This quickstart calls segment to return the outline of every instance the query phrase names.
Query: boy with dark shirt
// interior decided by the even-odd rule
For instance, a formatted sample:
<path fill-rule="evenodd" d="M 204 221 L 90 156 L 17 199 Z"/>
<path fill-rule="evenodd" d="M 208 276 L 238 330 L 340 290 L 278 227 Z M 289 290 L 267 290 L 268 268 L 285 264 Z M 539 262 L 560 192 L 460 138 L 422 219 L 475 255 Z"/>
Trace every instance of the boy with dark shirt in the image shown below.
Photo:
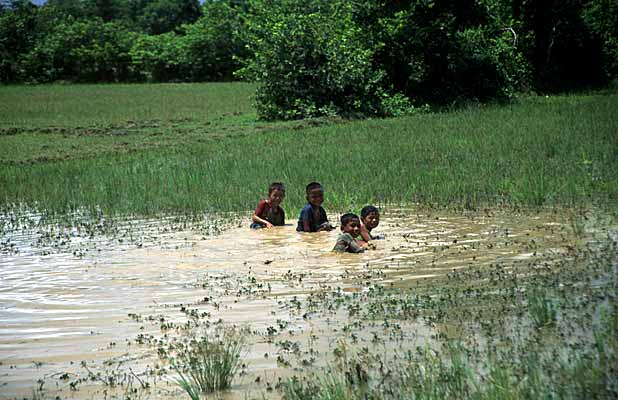
<path fill-rule="evenodd" d="M 298 222 L 297 231 L 302 232 L 310 232 L 329 231 L 333 229 L 333 228 L 328 221 L 325 210 L 321 206 L 324 199 L 324 190 L 321 184 L 317 182 L 312 182 L 306 186 L 306 196 L 308 203 L 301 211 Z"/>

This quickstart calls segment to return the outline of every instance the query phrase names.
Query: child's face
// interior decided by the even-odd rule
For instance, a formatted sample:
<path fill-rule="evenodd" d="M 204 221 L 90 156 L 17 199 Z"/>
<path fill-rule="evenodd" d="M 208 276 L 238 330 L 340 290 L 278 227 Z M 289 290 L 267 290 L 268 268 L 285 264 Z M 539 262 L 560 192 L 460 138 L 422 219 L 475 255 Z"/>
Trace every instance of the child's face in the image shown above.
<path fill-rule="evenodd" d="M 341 227 L 341 228 L 343 232 L 351 234 L 353 236 L 358 236 L 360 233 L 360 220 L 358 219 L 351 219 L 351 220 Z"/>
<path fill-rule="evenodd" d="M 309 203 L 313 206 L 317 207 L 321 205 L 323 203 L 323 199 L 324 195 L 323 190 L 319 188 L 315 188 L 317 189 L 312 189 L 307 195 L 307 199 Z"/>
<path fill-rule="evenodd" d="M 269 200 L 271 204 L 271 205 L 275 206 L 275 207 L 280 205 L 283 200 L 285 196 L 285 192 L 281 190 L 275 189 L 269 195 Z"/>
<path fill-rule="evenodd" d="M 363 218 L 363 222 L 365 226 L 368 230 L 370 230 L 378 226 L 379 222 L 379 213 L 375 212 L 370 212 L 369 214 L 364 217 Z"/>

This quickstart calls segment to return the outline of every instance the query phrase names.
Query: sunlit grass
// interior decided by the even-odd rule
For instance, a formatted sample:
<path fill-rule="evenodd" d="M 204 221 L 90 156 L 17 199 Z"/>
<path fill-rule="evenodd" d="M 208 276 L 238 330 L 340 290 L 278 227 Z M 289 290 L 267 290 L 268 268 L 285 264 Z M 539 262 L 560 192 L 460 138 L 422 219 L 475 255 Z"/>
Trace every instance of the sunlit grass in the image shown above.
<path fill-rule="evenodd" d="M 154 84 L 54 85 L 22 86 L 0 86 L 0 126 L 37 127 L 71 127 L 98 124 L 113 124 L 144 121 L 192 118 L 201 121 L 211 120 L 226 115 L 253 114 L 252 99 L 255 85 L 238 82 L 234 83 Z"/>
<path fill-rule="evenodd" d="M 303 122 L 264 125 L 251 119 L 251 109 L 239 100 L 238 113 L 210 125 L 201 125 L 192 119 L 178 125 L 170 122 L 162 128 L 144 128 L 124 136 L 96 134 L 91 138 L 68 134 L 50 135 L 27 133 L 0 136 L 4 161 L 0 174 L 0 201 L 4 204 L 26 204 L 54 212 L 62 212 L 79 207 L 100 208 L 106 213 L 135 214 L 154 214 L 164 212 L 198 214 L 207 211 L 246 211 L 255 208 L 271 181 L 283 181 L 288 188 L 283 206 L 289 219 L 294 218 L 305 201 L 304 186 L 317 179 L 326 189 L 324 207 L 329 211 L 359 210 L 365 204 L 416 204 L 472 208 L 488 205 L 516 207 L 559 205 L 614 204 L 618 198 L 618 113 L 618 94 L 595 95 L 528 98 L 507 106 L 472 107 L 452 112 L 418 115 L 395 119 L 342 122 L 311 127 Z M 219 92 L 214 98 L 229 106 L 212 106 L 216 111 L 208 111 L 209 102 L 199 105 L 205 115 L 233 111 L 238 87 L 230 86 L 230 92 Z M 168 107 L 183 116 L 199 115 L 194 103 L 201 103 L 195 96 L 192 105 L 170 102 Z M 185 90 L 209 92 L 209 85 L 177 85 Z M 59 120 L 49 116 L 33 125 L 55 124 Z M 89 120 L 83 110 L 70 116 L 84 122 Z M 155 89 L 126 85 L 116 88 L 122 93 L 128 87 L 149 91 Z M 91 115 L 110 113 L 94 106 Z M 153 109 L 162 111 L 165 107 L 153 100 Z M 140 114 L 132 117 L 152 118 L 155 114 Z"/>

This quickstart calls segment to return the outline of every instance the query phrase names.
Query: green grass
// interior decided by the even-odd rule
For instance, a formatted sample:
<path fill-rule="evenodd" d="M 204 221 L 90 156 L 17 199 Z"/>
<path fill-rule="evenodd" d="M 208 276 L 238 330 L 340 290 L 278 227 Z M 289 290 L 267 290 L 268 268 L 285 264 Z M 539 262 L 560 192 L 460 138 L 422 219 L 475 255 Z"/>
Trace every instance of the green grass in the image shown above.
<path fill-rule="evenodd" d="M 193 340 L 183 347 L 175 349 L 175 357 L 172 362 L 174 370 L 179 374 L 176 383 L 194 400 L 199 400 L 202 395 L 229 388 L 234 377 L 241 363 L 240 357 L 245 345 L 239 332 L 229 329 L 210 336 L 206 335 Z"/>
<path fill-rule="evenodd" d="M 551 297 L 547 291 L 541 291 L 531 288 L 527 293 L 528 308 L 531 314 L 531 318 L 534 322 L 536 327 L 539 328 L 555 325 L 557 317 L 557 308 L 558 310 L 557 302 L 553 299 Z"/>
<path fill-rule="evenodd" d="M 24 127 L 28 128 L 55 127 L 77 127 L 95 125 L 121 124 L 127 121 L 145 121 L 190 118 L 205 122 L 227 115 L 253 114 L 252 99 L 255 85 L 243 83 L 212 83 L 204 84 L 130 84 L 10 86 L 0 87 L 0 121 L 2 127 Z"/>
<path fill-rule="evenodd" d="M 308 121 L 267 124 L 255 121 L 255 114 L 247 102 L 251 86 L 242 84 L 148 85 L 10 87 L 2 89 L 3 106 L 0 142 L 0 204 L 27 204 L 51 212 L 63 212 L 77 207 L 100 208 L 106 213 L 153 214 L 164 212 L 198 214 L 205 210 L 233 211 L 253 209 L 272 181 L 285 181 L 288 191 L 283 205 L 289 218 L 294 217 L 304 202 L 304 186 L 315 179 L 326 186 L 325 205 L 326 210 L 357 210 L 367 203 L 423 204 L 474 208 L 486 205 L 529 206 L 588 204 L 614 205 L 618 196 L 618 93 L 524 98 L 510 105 L 477 106 L 451 112 L 425 114 L 388 120 L 342 121 Z M 59 124 L 62 119 L 39 104 L 39 114 L 29 126 L 36 129 L 5 133 L 19 121 L 23 126 L 27 98 L 35 95 L 39 98 L 70 90 L 107 91 L 108 101 L 92 105 L 89 112 L 68 112 L 62 132 L 40 133 L 37 128 Z M 102 119 L 111 125 L 117 124 L 126 134 L 112 135 L 107 128 L 100 132 L 83 132 Z M 71 110 L 71 96 L 58 99 L 68 104 L 51 104 L 48 108 Z M 129 105 L 130 89 L 140 93 L 135 111 Z M 150 126 L 155 115 L 159 115 L 159 126 Z M 122 107 L 114 103 L 116 98 L 125 101 Z M 177 103 L 185 95 L 193 100 Z M 12 106 L 3 101 L 10 96 Z M 121 108 L 117 115 L 109 110 Z M 78 120 L 80 127 L 69 126 Z M 138 128 L 126 128 L 133 122 Z"/>

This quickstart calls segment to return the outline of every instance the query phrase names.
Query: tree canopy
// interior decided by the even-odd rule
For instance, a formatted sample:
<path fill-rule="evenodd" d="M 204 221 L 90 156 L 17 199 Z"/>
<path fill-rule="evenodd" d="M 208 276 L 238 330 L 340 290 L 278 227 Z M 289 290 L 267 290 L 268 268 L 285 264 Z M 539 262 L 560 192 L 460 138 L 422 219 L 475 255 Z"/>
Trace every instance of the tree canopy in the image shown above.
<path fill-rule="evenodd" d="M 260 117 L 289 119 L 325 115 L 397 115 L 427 104 L 443 105 L 472 100 L 483 101 L 508 98 L 518 91 L 548 92 L 603 85 L 617 78 L 618 71 L 618 0 L 552 0 L 541 2 L 529 0 L 371 0 L 207 0 L 201 5 L 198 0 L 49 0 L 39 7 L 26 0 L 0 0 L 0 81 L 4 83 L 156 81 L 204 81 L 246 79 L 258 82 L 257 104 Z"/>

